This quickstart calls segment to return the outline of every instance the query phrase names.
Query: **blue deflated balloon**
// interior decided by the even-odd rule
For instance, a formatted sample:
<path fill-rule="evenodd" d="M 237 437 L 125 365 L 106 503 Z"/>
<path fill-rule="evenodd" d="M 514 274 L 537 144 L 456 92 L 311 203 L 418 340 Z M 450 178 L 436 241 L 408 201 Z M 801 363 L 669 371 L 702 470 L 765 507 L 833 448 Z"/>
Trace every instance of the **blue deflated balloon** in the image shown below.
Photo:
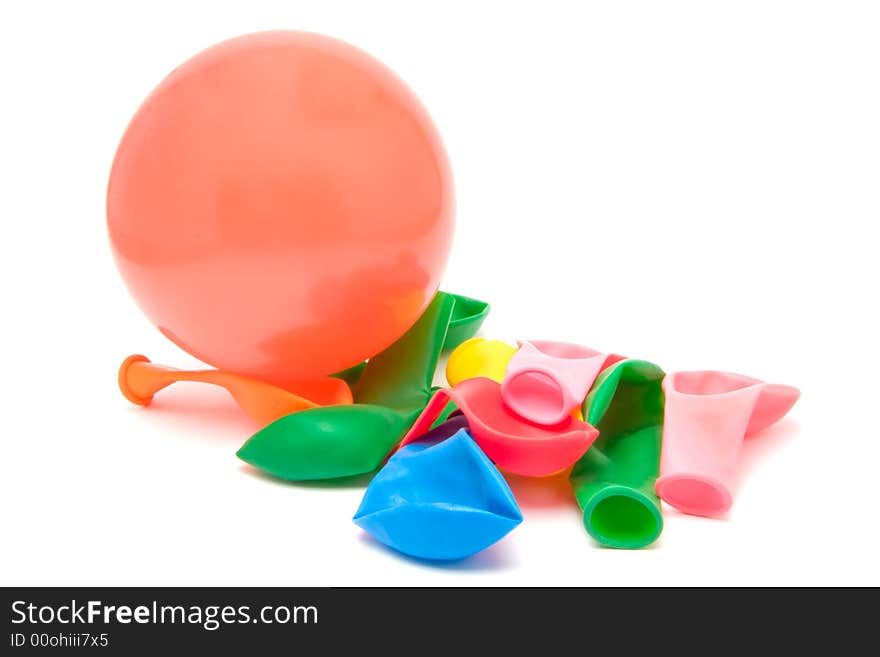
<path fill-rule="evenodd" d="M 453 420 L 428 433 L 423 439 L 405 446 L 392 456 L 371 482 L 353 521 L 380 542 L 405 554 L 425 559 L 442 560 L 460 559 L 476 553 L 498 541 L 522 521 L 522 516 L 511 490 L 501 474 L 472 439 L 467 429 L 459 429 L 448 439 L 449 429 L 459 427 L 463 422 Z"/>

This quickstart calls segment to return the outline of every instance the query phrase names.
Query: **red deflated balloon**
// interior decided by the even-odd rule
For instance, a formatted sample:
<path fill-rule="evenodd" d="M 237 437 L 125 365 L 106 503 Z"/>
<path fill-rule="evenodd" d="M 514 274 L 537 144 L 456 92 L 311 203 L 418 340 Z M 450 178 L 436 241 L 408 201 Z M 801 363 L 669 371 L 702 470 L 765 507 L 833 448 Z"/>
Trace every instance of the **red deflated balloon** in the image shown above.
<path fill-rule="evenodd" d="M 378 353 L 402 335 L 425 310 L 437 289 L 451 244 L 454 208 L 452 176 L 443 144 L 428 114 L 409 88 L 389 69 L 369 55 L 339 40 L 304 32 L 267 32 L 238 37 L 207 49 L 175 69 L 146 99 L 126 129 L 113 162 L 107 196 L 107 217 L 110 240 L 120 272 L 137 303 L 166 336 L 190 354 L 220 369 L 253 376 L 279 385 L 344 369 Z"/>

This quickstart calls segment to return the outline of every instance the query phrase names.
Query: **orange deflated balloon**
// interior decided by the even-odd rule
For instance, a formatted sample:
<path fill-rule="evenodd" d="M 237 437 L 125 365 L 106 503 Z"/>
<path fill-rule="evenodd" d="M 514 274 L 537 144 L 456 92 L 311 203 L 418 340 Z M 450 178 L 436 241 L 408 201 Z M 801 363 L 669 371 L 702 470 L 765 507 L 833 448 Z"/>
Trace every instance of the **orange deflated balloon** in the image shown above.
<path fill-rule="evenodd" d="M 147 316 L 176 344 L 201 360 L 223 370 L 249 375 L 282 386 L 349 367 L 389 346 L 417 320 L 437 290 L 451 244 L 453 225 L 453 186 L 446 151 L 428 114 L 404 83 L 373 57 L 343 42 L 310 33 L 270 32 L 239 37 L 209 48 L 174 70 L 146 99 L 127 128 L 112 164 L 107 197 L 107 221 L 115 258 L 127 286 Z"/>

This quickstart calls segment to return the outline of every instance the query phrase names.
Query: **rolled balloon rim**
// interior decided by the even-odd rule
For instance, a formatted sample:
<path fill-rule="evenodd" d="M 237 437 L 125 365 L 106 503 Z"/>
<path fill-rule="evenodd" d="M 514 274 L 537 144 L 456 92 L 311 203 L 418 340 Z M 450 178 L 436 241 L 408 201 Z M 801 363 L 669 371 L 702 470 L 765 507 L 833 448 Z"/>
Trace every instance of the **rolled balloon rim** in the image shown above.
<path fill-rule="evenodd" d="M 602 545 L 610 548 L 629 549 L 643 548 L 655 542 L 663 532 L 663 519 L 659 500 L 631 487 L 619 484 L 610 484 L 601 488 L 588 499 L 583 508 L 583 524 L 589 535 Z M 631 500 L 640 504 L 639 513 L 642 517 L 642 523 L 646 520 L 653 523 L 648 532 L 611 532 L 602 530 L 602 522 L 596 522 L 595 515 L 600 506 L 609 501 L 620 499 Z M 619 509 L 607 513 L 620 517 Z"/>
<path fill-rule="evenodd" d="M 686 514 L 704 517 L 717 517 L 725 513 L 731 508 L 733 501 L 733 496 L 727 485 L 718 479 L 694 472 L 675 472 L 677 473 L 659 476 L 655 483 L 655 491 L 662 500 L 672 507 Z M 704 496 L 708 499 L 707 503 L 699 503 L 694 500 Z M 683 485 L 688 487 L 682 491 L 678 489 Z"/>
<path fill-rule="evenodd" d="M 527 421 L 544 426 L 554 426 L 564 423 L 572 410 L 581 403 L 558 379 L 553 371 L 539 365 L 531 365 L 523 369 L 518 370 L 506 376 L 502 383 L 502 402 L 512 411 Z M 519 393 L 522 381 L 528 390 L 528 380 L 540 379 L 547 391 L 541 395 L 543 402 L 540 408 L 535 408 L 533 403 L 529 401 L 529 395 Z"/>
<path fill-rule="evenodd" d="M 609 364 L 610 355 L 590 347 L 574 343 L 546 340 L 521 340 L 517 351 L 509 361 L 501 390 L 504 403 L 514 412 L 525 419 L 543 425 L 553 425 L 563 422 L 566 416 L 583 403 L 597 377 Z"/>
<path fill-rule="evenodd" d="M 147 357 L 140 354 L 134 354 L 127 357 L 120 365 L 117 378 L 120 391 L 127 400 L 137 405 L 144 406 L 149 405 L 154 396 L 146 397 L 140 396 L 134 393 L 129 384 L 128 379 L 128 373 L 132 364 L 140 362 L 147 363 L 153 362 Z"/>

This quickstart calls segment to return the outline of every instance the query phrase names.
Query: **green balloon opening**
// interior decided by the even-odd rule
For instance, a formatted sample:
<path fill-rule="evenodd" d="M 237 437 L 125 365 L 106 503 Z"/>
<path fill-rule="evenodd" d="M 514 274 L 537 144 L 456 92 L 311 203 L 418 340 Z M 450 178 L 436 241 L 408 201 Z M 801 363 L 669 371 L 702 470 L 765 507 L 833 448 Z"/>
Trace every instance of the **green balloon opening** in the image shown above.
<path fill-rule="evenodd" d="M 659 523 L 655 509 L 636 498 L 628 495 L 615 494 L 604 498 L 595 504 L 589 512 L 586 525 L 590 533 L 595 535 L 600 542 L 611 547 L 634 547 L 646 545 L 653 541 L 659 533 Z"/>

